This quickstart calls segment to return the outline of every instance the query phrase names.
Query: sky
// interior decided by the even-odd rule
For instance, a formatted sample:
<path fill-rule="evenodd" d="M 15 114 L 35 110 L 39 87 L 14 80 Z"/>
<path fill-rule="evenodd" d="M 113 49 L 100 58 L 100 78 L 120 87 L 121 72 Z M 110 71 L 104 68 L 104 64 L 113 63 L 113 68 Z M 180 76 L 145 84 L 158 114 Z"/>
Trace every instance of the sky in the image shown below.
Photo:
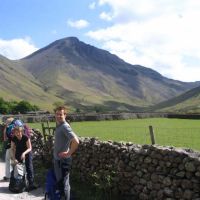
<path fill-rule="evenodd" d="M 200 12 L 200 0 L 0 0 L 0 54 L 12 60 L 20 59 L 48 45 L 56 40 L 71 36 L 76 37 L 83 42 L 108 51 L 113 54 L 115 54 L 130 64 L 138 64 L 155 70 L 167 78 L 188 82 L 200 81 L 200 30 L 199 26 Z"/>

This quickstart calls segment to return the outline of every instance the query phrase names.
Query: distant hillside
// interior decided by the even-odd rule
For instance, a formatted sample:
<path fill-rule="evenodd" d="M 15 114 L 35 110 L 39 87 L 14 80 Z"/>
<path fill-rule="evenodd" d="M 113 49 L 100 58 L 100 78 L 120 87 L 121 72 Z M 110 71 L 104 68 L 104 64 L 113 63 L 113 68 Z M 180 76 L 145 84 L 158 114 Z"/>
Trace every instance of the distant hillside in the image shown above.
<path fill-rule="evenodd" d="M 154 110 L 161 111 L 165 111 L 185 113 L 200 113 L 200 87 L 196 87 L 178 96 L 167 101 L 165 101 L 152 107 L 151 109 Z"/>
<path fill-rule="evenodd" d="M 4 76 L 1 80 L 2 95 L 10 99 L 14 98 L 30 100 L 34 103 L 42 106 L 48 107 L 58 101 L 62 101 L 75 108 L 86 109 L 92 108 L 95 106 L 101 106 L 110 110 L 141 110 L 141 107 L 147 107 L 172 98 L 200 85 L 199 82 L 188 83 L 174 80 L 164 77 L 160 74 L 152 69 L 137 65 L 132 65 L 123 61 L 122 59 L 106 51 L 84 43 L 73 37 L 69 37 L 54 42 L 47 46 L 20 60 L 15 61 L 11 61 L 5 58 L 0 57 L 1 76 Z M 12 89 L 17 85 L 18 89 Z"/>
<path fill-rule="evenodd" d="M 2 56 L 0 56 L 0 97 L 4 98 L 6 100 L 14 100 L 18 101 L 23 100 L 27 100 L 32 103 L 36 104 L 45 109 L 47 109 L 52 108 L 52 104 L 57 101 L 64 101 L 61 99 L 56 97 L 56 96 L 46 92 L 43 90 L 41 82 L 40 82 L 29 72 L 20 65 L 20 62 L 16 61 L 12 61 Z M 48 98 L 49 104 L 49 105 L 45 104 Z"/>
<path fill-rule="evenodd" d="M 43 83 L 45 91 L 49 91 L 56 94 L 59 98 L 64 98 L 67 103 L 88 106 L 95 104 L 103 105 L 108 107 L 127 109 L 132 108 L 129 106 L 146 106 L 154 104 L 173 97 L 197 85 L 194 83 L 186 83 L 165 78 L 155 71 L 148 68 L 137 65 L 130 65 L 118 57 L 105 51 L 84 43 L 73 37 L 69 37 L 56 41 L 44 48 L 21 60 L 20 61 L 26 69 L 32 73 L 39 81 Z"/>

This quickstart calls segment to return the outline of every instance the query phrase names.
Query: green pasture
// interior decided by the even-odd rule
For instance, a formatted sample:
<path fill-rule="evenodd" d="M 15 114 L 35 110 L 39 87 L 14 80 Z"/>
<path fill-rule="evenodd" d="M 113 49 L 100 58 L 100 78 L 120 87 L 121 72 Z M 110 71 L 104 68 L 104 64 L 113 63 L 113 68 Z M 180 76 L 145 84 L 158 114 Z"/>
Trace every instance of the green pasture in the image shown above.
<path fill-rule="evenodd" d="M 119 120 L 109 121 L 98 121 L 76 122 L 72 122 L 71 125 L 73 129 L 77 134 L 78 136 L 89 137 L 96 137 L 104 141 L 108 140 L 119 141 L 132 142 L 136 144 L 151 144 L 150 136 L 149 131 L 149 125 L 153 126 L 156 144 L 166 146 L 172 146 L 177 147 L 190 148 L 196 150 L 200 150 L 200 120 L 178 119 L 156 118 L 148 118 L 146 119 Z M 30 124 L 31 127 L 41 129 L 41 124 Z M 55 123 L 50 123 L 50 126 L 55 126 Z"/>

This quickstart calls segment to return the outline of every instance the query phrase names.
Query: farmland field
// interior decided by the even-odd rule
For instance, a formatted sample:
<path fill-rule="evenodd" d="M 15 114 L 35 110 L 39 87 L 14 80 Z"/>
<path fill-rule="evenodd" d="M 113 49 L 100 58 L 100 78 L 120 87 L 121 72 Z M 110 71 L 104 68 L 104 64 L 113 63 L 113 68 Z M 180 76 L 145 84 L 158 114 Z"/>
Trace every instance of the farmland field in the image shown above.
<path fill-rule="evenodd" d="M 113 121 L 98 121 L 76 122 L 72 122 L 71 125 L 73 129 L 77 134 L 78 136 L 89 137 L 97 137 L 101 140 L 106 140 L 121 141 L 132 142 L 138 144 L 151 144 L 150 136 L 149 131 L 149 125 L 153 126 L 156 144 L 166 146 L 173 146 L 177 147 L 190 148 L 196 150 L 200 150 L 200 120 L 182 119 L 178 119 L 156 118 L 147 118 L 145 119 L 119 120 Z M 41 124 L 29 124 L 33 128 L 39 128 L 41 131 Z M 55 126 L 55 123 L 50 123 L 50 126 Z"/>

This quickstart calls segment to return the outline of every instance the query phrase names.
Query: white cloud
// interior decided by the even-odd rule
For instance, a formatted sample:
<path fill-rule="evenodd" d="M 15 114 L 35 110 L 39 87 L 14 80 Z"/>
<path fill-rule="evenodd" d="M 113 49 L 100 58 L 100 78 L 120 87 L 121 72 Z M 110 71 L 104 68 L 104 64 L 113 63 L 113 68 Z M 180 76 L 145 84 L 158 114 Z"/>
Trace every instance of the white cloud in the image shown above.
<path fill-rule="evenodd" d="M 89 8 L 92 10 L 94 10 L 96 7 L 96 2 L 91 2 L 93 3 L 89 4 Z"/>
<path fill-rule="evenodd" d="M 73 21 L 69 19 L 67 22 L 68 25 L 74 28 L 80 29 L 85 28 L 89 26 L 89 22 L 85 20 L 81 19 L 76 21 Z"/>
<path fill-rule="evenodd" d="M 135 64 L 140 64 L 147 67 L 151 67 L 165 76 L 178 80 L 191 81 L 200 80 L 199 76 L 200 72 L 200 36 L 200 30 L 198 27 L 200 15 L 200 1 L 192 0 L 167 0 L 163 1 L 155 0 L 114 0 L 99 0 L 99 6 L 108 5 L 110 6 L 110 11 L 103 11 L 100 16 L 101 19 L 112 21 L 112 26 L 88 32 L 87 35 L 102 44 L 102 47 L 116 54 L 126 61 Z"/>
<path fill-rule="evenodd" d="M 110 13 L 103 12 L 100 14 L 100 18 L 107 21 L 111 21 L 112 20 L 112 16 L 110 15 L 108 14 Z"/>
<path fill-rule="evenodd" d="M 13 60 L 22 58 L 29 55 L 34 52 L 38 50 L 38 48 L 33 45 L 29 37 L 25 37 L 27 38 L 21 38 L 9 40 L 6 40 L 0 39 L 0 54 L 8 58 Z"/>

